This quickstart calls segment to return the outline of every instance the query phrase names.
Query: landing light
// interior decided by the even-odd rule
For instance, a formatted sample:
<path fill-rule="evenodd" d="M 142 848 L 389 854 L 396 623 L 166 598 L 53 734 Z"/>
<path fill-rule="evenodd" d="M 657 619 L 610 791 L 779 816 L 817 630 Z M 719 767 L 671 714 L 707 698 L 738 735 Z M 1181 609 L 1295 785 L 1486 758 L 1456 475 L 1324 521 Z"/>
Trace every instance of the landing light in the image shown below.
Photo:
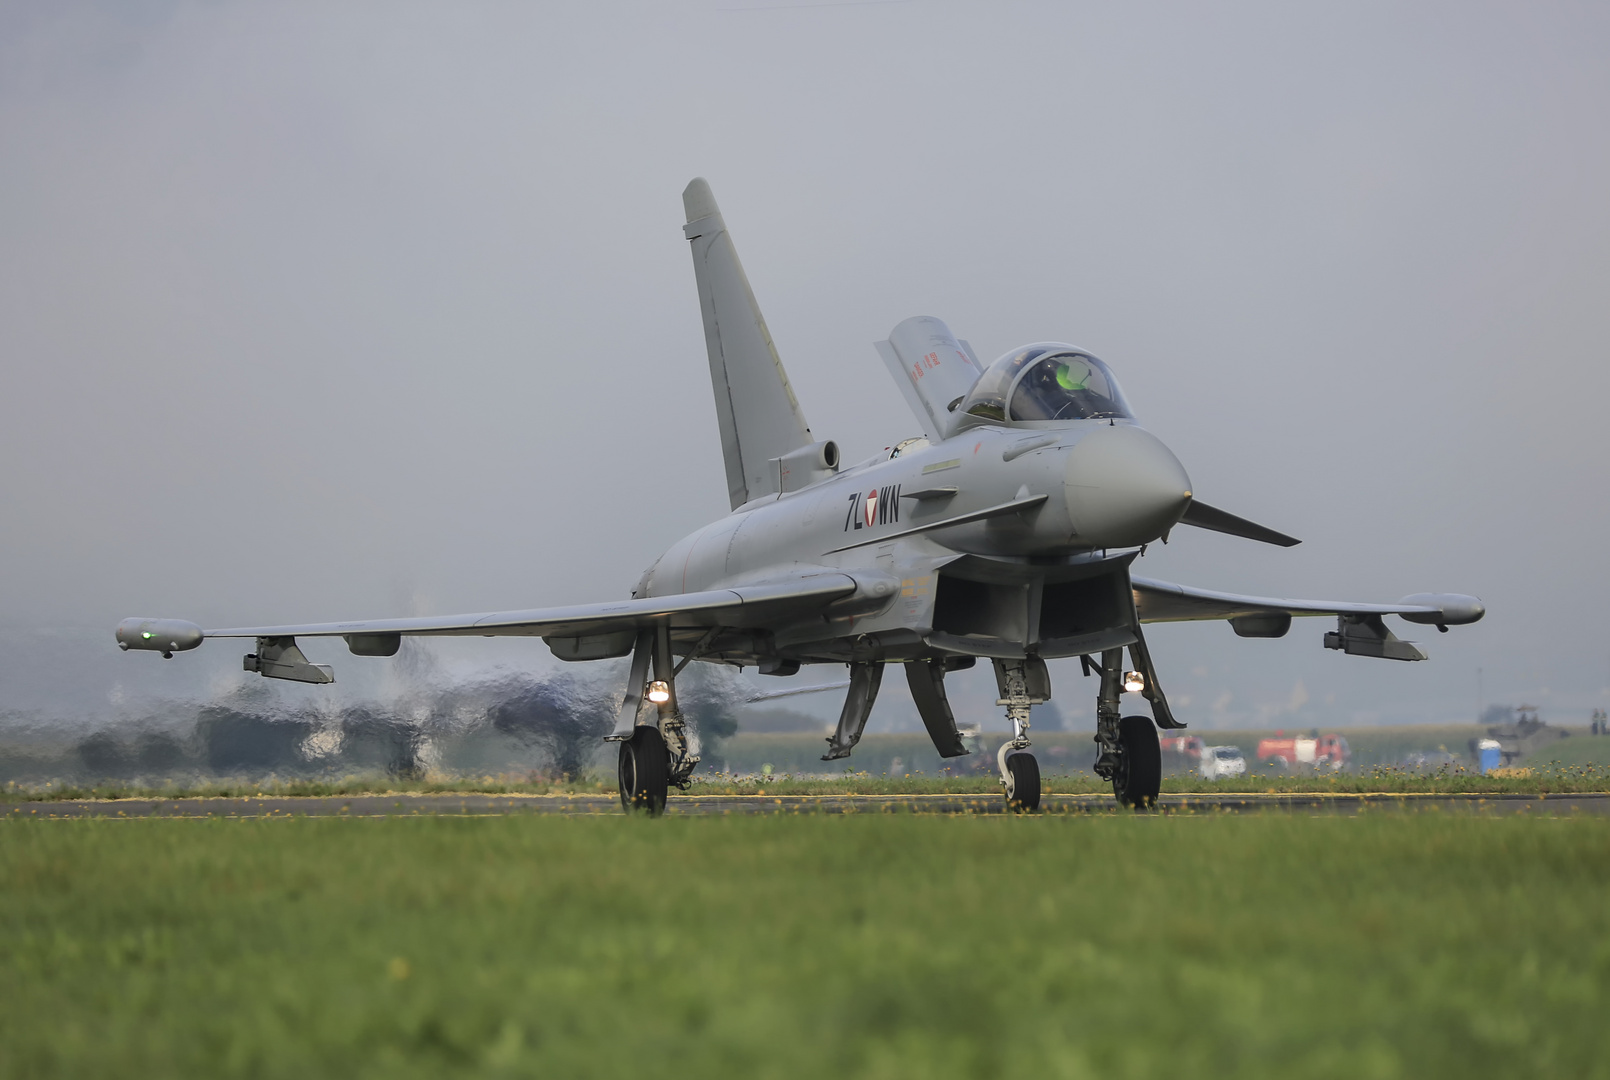
<path fill-rule="evenodd" d="M 1143 675 L 1137 671 L 1130 671 L 1125 673 L 1123 681 L 1123 688 L 1125 692 L 1134 693 L 1141 693 L 1145 687 L 1145 681 Z"/>
<path fill-rule="evenodd" d="M 662 704 L 670 700 L 670 689 L 667 682 L 660 680 L 649 682 L 646 696 L 651 703 Z"/>

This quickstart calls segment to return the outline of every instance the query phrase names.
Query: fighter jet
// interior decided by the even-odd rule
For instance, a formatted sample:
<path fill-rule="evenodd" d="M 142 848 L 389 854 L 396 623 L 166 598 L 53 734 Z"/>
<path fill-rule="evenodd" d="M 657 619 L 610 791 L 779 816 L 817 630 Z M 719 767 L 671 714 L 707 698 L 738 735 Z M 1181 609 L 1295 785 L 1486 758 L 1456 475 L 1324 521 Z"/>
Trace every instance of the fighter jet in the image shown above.
<path fill-rule="evenodd" d="M 823 760 L 849 758 L 864 730 L 887 666 L 899 664 L 934 747 L 945 758 L 967 754 L 944 686 L 947 673 L 989 662 L 1013 733 L 996 757 L 1007 805 L 1028 812 L 1039 807 L 1042 781 L 1030 741 L 1030 707 L 1052 698 L 1048 659 L 1079 657 L 1084 675 L 1096 677 L 1095 769 L 1126 807 L 1148 807 L 1158 796 L 1161 773 L 1158 730 L 1186 727 L 1171 710 L 1147 648 L 1143 625 L 1157 621 L 1224 620 L 1243 638 L 1281 638 L 1297 616 L 1335 617 L 1323 646 L 1352 655 L 1409 661 L 1426 655 L 1386 627 L 1384 615 L 1445 630 L 1485 615 L 1479 598 L 1450 594 L 1416 594 L 1386 605 L 1244 596 L 1152 580 L 1131 572 L 1136 556 L 1183 525 L 1286 547 L 1298 540 L 1202 502 L 1176 455 L 1138 422 L 1112 368 L 1083 348 L 1049 340 L 1021 346 L 986 364 L 937 317 L 908 317 L 875 347 L 911 408 L 921 432 L 860 463 L 844 464 L 835 441 L 815 437 L 796 397 L 707 181 L 699 177 L 682 192 L 732 512 L 676 542 L 644 572 L 628 599 L 584 606 L 318 624 L 207 629 L 181 620 L 130 618 L 116 628 L 119 646 L 171 656 L 213 638 L 256 639 L 243 667 L 267 678 L 329 684 L 333 670 L 307 660 L 297 639 L 340 637 L 357 657 L 392 657 L 404 636 L 540 636 L 558 659 L 573 663 L 631 656 L 630 671 L 611 739 L 618 743 L 619 793 L 625 809 L 661 813 L 671 785 L 685 790 L 699 758 L 676 694 L 677 677 L 694 660 L 789 677 L 806 665 L 848 665 L 848 693 Z M 1121 715 L 1124 691 L 1144 697 L 1152 715 Z"/>

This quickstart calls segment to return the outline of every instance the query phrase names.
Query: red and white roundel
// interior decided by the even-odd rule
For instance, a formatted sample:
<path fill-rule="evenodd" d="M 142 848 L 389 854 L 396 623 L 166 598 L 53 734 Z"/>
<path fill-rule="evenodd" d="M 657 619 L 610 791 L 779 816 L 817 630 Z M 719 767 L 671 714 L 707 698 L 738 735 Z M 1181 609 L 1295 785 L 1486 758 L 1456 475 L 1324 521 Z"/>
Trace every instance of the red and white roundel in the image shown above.
<path fill-rule="evenodd" d="M 870 527 L 875 523 L 879 495 L 876 489 L 868 492 L 864 500 L 864 519 L 866 527 Z"/>

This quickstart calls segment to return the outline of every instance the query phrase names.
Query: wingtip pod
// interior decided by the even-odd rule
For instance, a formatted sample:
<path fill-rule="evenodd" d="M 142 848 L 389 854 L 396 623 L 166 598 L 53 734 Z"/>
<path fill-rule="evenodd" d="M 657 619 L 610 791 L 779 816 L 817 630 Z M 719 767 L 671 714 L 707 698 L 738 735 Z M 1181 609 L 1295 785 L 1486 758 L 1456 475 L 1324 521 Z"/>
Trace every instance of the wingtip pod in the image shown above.
<path fill-rule="evenodd" d="M 155 651 L 170 657 L 173 652 L 193 649 L 200 645 L 204 637 L 202 628 L 188 621 L 168 619 L 154 619 L 134 617 L 121 621 L 116 628 L 116 639 L 120 648 L 126 651 L 132 650 Z"/>
<path fill-rule="evenodd" d="M 1460 594 L 1419 593 L 1404 597 L 1400 602 L 1407 605 L 1437 608 L 1436 612 L 1401 613 L 1403 620 L 1418 624 L 1445 626 L 1470 624 L 1479 621 L 1485 614 L 1485 606 L 1478 597 Z"/>

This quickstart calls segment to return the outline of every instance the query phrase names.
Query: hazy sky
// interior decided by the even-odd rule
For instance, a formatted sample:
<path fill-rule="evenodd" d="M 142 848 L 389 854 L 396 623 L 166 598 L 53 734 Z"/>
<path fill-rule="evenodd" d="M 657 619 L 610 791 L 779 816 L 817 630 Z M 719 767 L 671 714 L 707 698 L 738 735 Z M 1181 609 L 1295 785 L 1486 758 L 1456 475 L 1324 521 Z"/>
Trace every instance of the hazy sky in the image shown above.
<path fill-rule="evenodd" d="M 812 427 L 857 459 L 918 429 L 870 344 L 911 314 L 939 315 L 987 359 L 1027 340 L 1073 340 L 1112 363 L 1143 423 L 1175 449 L 1202 499 L 1305 539 L 1290 552 L 1183 528 L 1136 566 L 1145 575 L 1261 594 L 1385 601 L 1420 589 L 1476 592 L 1490 604 L 1486 622 L 1447 635 L 1412 627 L 1432 661 L 1398 665 L 1323 651 L 1316 619 L 1279 641 L 1239 641 L 1222 623 L 1153 629 L 1153 648 L 1182 715 L 1198 723 L 1468 719 L 1480 667 L 1487 701 L 1532 700 L 1569 723 L 1610 702 L 1606 341 L 1610 332 L 1610 8 L 1586 3 L 1116 4 L 587 3 L 0 3 L 0 618 L 17 647 L 0 654 L 0 703 L 37 699 L 46 630 L 103 634 L 71 676 L 96 687 L 141 664 L 141 684 L 239 671 L 239 648 L 215 643 L 169 664 L 115 652 L 110 627 L 125 614 L 173 615 L 215 625 L 513 608 L 622 597 L 656 554 L 727 507 L 680 191 L 695 174 L 710 179 Z M 1071 713 L 1095 690 L 1057 670 Z M 366 664 L 328 647 L 315 660 Z"/>

